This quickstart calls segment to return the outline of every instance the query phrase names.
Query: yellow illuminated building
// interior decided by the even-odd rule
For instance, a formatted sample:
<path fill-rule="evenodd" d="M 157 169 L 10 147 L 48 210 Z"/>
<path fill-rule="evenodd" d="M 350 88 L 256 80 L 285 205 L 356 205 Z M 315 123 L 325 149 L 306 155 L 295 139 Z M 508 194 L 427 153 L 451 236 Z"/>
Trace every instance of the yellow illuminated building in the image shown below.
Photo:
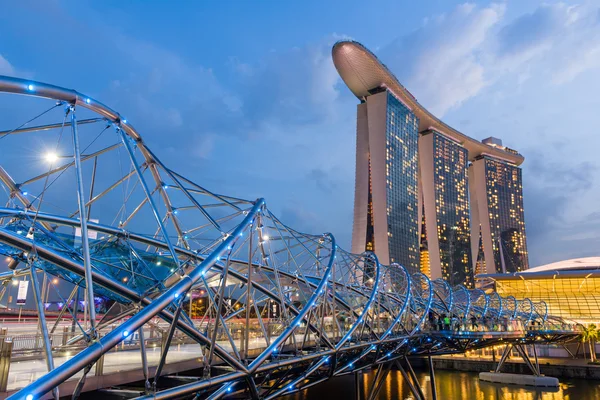
<path fill-rule="evenodd" d="M 600 257 L 585 258 L 568 260 L 533 268 L 523 272 L 508 274 L 482 274 L 476 277 L 481 283 L 492 283 L 501 297 L 514 296 L 517 300 L 528 298 L 535 302 L 544 301 L 548 307 L 548 314 L 584 324 L 595 323 L 600 323 Z"/>
<path fill-rule="evenodd" d="M 428 277 L 430 277 L 431 272 L 430 271 L 430 265 L 429 254 L 428 250 L 425 249 L 421 251 L 420 256 L 420 272 L 427 276 Z"/>

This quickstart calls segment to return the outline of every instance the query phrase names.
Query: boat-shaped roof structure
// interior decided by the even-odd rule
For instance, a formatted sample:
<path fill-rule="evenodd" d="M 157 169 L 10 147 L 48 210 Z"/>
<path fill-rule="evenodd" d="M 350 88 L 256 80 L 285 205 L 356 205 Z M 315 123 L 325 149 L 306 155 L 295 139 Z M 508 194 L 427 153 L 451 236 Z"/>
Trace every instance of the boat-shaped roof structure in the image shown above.
<path fill-rule="evenodd" d="M 380 88 L 387 88 L 419 118 L 419 131 L 435 130 L 460 143 L 468 150 L 470 160 L 486 155 L 503 160 L 515 165 L 519 165 L 524 161 L 524 157 L 516 151 L 505 147 L 494 145 L 488 145 L 470 137 L 451 127 L 436 117 L 423 106 L 416 99 L 398 80 L 394 75 L 374 54 L 361 44 L 355 41 L 340 41 L 335 44 L 332 49 L 333 62 L 343 80 L 356 97 L 362 100 Z"/>

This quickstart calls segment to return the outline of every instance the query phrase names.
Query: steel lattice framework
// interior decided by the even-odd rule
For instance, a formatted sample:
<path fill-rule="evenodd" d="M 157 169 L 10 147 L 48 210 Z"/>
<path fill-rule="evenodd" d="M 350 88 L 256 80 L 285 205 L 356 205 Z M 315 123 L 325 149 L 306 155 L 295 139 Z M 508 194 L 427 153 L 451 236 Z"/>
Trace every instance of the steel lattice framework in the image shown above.
<path fill-rule="evenodd" d="M 138 331 L 146 387 L 140 398 L 162 399 L 188 397 L 216 399 L 235 391 L 246 391 L 249 397 L 268 399 L 303 389 L 333 377 L 413 355 L 461 352 L 505 341 L 559 340 L 572 334 L 547 316 L 547 305 L 454 286 L 419 274 L 409 275 L 401 265 L 382 266 L 373 253 L 351 254 L 340 248 L 332 234 L 313 235 L 299 232 L 281 222 L 269 209 L 264 199 L 248 200 L 214 193 L 170 168 L 153 153 L 133 126 L 114 110 L 79 92 L 28 80 L 0 76 L 0 100 L 6 103 L 7 121 L 17 128 L 0 132 L 0 183 L 5 206 L 0 209 L 0 253 L 8 257 L 14 270 L 2 275 L 4 290 L 11 278 L 25 276 L 31 279 L 41 322 L 48 373 L 9 398 L 32 400 L 52 391 L 58 396 L 57 386 L 81 371 L 85 371 L 75 391 L 77 397 L 92 366 L 109 351 Z M 73 342 L 85 343 L 84 349 L 62 365 L 55 366 L 41 296 L 38 274 L 55 276 L 85 289 L 87 318 Z M 161 388 L 159 378 L 176 330 L 201 347 L 204 377 L 169 388 Z M 163 354 L 152 378 L 145 356 L 144 328 L 161 323 L 166 327 Z M 471 318 L 492 320 L 506 328 L 483 332 L 464 329 Z M 113 300 L 121 312 L 97 317 L 94 305 L 97 297 Z M 431 322 L 445 314 L 460 323 L 457 330 L 433 330 Z M 194 293 L 204 293 L 208 304 L 192 318 L 185 304 L 194 298 Z M 40 110 L 35 117 L 24 114 L 36 108 Z M 48 151 L 46 163 L 38 154 Z"/>

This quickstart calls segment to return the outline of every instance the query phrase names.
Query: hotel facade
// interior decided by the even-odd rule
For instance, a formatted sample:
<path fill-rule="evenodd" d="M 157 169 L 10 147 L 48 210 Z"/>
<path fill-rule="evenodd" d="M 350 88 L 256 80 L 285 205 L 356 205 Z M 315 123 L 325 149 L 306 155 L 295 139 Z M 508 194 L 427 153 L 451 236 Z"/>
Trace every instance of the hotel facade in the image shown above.
<path fill-rule="evenodd" d="M 423 272 L 432 279 L 443 278 L 453 285 L 462 284 L 474 287 L 474 274 L 525 271 L 528 265 L 523 203 L 521 164 L 525 159 L 518 152 L 503 146 L 499 139 L 491 138 L 480 141 L 473 139 L 443 123 L 418 103 L 414 96 L 403 87 L 392 73 L 367 49 L 355 41 L 343 41 L 335 44 L 332 50 L 334 64 L 347 86 L 360 101 L 357 107 L 356 168 L 352 252 L 374 251 L 383 264 L 401 264 L 411 272 Z"/>

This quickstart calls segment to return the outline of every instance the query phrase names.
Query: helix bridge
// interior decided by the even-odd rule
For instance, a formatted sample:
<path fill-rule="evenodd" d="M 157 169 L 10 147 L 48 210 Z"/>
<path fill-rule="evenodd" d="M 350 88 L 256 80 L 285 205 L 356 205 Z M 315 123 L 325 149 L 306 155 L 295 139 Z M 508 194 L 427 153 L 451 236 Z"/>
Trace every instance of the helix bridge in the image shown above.
<path fill-rule="evenodd" d="M 46 372 L 33 382 L 12 392 L 8 398 L 28 400 L 66 395 L 64 383 L 74 382 L 68 393 L 77 399 L 102 364 L 106 371 L 109 353 L 135 339 L 142 379 L 136 390 L 121 391 L 129 398 L 148 399 L 244 397 L 258 399 L 270 399 L 303 390 L 337 376 L 376 369 L 376 387 L 393 366 L 400 369 L 407 380 L 414 375 L 408 358 L 459 353 L 505 343 L 518 349 L 527 344 L 560 342 L 573 338 L 576 330 L 548 314 L 546 303 L 500 296 L 495 292 L 449 286 L 443 279 L 432 280 L 420 273 L 410 273 L 401 264 L 381 265 L 374 253 L 352 254 L 340 247 L 331 233 L 311 234 L 294 230 L 272 212 L 264 198 L 249 200 L 212 191 L 162 162 L 129 120 L 97 100 L 76 91 L 34 81 L 0 76 L 0 105 L 2 109 L 0 141 L 0 253 L 7 258 L 10 270 L 1 274 L 0 301 L 12 279 L 29 279 L 37 309 Z M 79 288 L 84 293 L 85 319 L 76 323 L 76 334 L 63 345 L 50 338 L 57 326 L 45 316 L 43 280 L 57 278 L 73 291 L 50 289 L 65 302 L 58 319 L 74 316 L 72 302 Z M 195 349 L 195 368 L 201 371 L 196 377 L 174 380 L 167 377 L 169 353 L 177 351 L 176 341 Z M 153 365 L 148 361 L 148 335 L 161 335 L 160 356 Z M 79 345 L 74 355 L 56 362 L 62 346 Z M 100 312 L 95 308 L 100 298 L 109 305 Z M 169 131 L 155 141 L 161 145 L 168 141 Z M 211 175 L 206 167 L 195 176 Z M 437 322 L 451 319 L 451 326 Z M 178 157 L 166 150 L 166 158 Z M 236 160 L 221 160 L 228 165 Z"/>

